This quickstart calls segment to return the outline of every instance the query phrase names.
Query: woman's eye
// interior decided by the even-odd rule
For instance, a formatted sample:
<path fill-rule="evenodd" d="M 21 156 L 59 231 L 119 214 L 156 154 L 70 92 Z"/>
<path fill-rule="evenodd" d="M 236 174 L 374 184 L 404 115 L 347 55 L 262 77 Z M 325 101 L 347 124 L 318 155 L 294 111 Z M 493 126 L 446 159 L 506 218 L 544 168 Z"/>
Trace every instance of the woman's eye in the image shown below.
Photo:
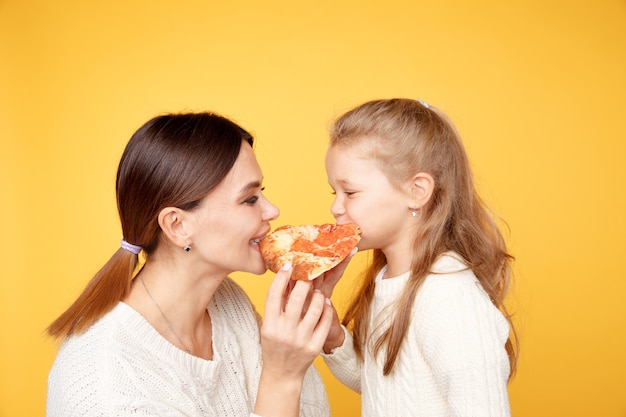
<path fill-rule="evenodd" d="M 245 204 L 252 205 L 256 203 L 259 199 L 260 198 L 258 195 L 254 195 L 249 197 L 242 202 Z M 265 189 L 265 187 L 262 187 L 260 190 L 262 193 Z"/>
<path fill-rule="evenodd" d="M 260 197 L 255 195 L 250 197 L 245 200 L 244 199 L 244 204 L 252 205 L 256 203 L 258 200 L 259 198 Z"/>

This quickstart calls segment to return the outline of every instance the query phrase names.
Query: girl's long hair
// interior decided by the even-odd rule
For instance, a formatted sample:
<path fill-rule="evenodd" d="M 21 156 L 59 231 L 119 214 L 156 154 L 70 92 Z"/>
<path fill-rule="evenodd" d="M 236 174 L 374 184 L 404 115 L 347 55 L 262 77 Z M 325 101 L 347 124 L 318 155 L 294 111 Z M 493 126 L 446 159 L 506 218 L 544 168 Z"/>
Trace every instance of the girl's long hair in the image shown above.
<path fill-rule="evenodd" d="M 364 346 L 370 346 L 376 356 L 384 346 L 387 352 L 382 374 L 388 375 L 393 368 L 410 325 L 410 319 L 416 294 L 436 261 L 444 252 L 453 251 L 462 257 L 476 276 L 496 307 L 501 311 L 509 323 L 511 331 L 505 347 L 509 357 L 511 378 L 515 374 L 518 352 L 518 341 L 511 317 L 504 303 L 511 279 L 511 266 L 513 258 L 508 252 L 502 235 L 492 215 L 476 192 L 468 159 L 461 140 L 454 126 L 442 112 L 422 102 L 408 99 L 373 100 L 354 108 L 337 119 L 331 128 L 330 146 L 352 145 L 359 141 L 366 141 L 371 154 L 390 181 L 397 184 L 409 180 L 417 173 L 424 172 L 432 176 L 435 184 L 432 196 L 428 203 L 420 209 L 420 225 L 414 240 L 414 249 L 410 276 L 406 287 L 397 303 L 390 327 L 370 342 L 365 337 L 373 330 L 368 328 L 369 311 L 374 293 L 376 275 L 387 262 L 381 250 L 374 250 L 372 261 L 365 272 L 361 286 L 347 308 L 343 323 L 351 328 L 356 352 L 362 360 Z"/>
<path fill-rule="evenodd" d="M 116 191 L 118 208 L 124 240 L 132 244 L 141 246 L 146 257 L 153 253 L 159 242 L 160 228 L 158 224 L 158 213 L 166 207 L 176 207 L 187 210 L 197 207 L 201 200 L 215 188 L 229 172 L 238 157 L 243 139 L 252 146 L 254 141 L 250 134 L 233 122 L 219 115 L 204 112 L 200 113 L 167 114 L 150 119 L 134 133 L 124 151 L 117 172 Z M 53 322 L 47 329 L 49 335 L 62 339 L 72 334 L 83 332 L 113 307 L 129 293 L 133 273 L 138 263 L 138 256 L 120 248 L 96 274 L 72 305 Z"/>

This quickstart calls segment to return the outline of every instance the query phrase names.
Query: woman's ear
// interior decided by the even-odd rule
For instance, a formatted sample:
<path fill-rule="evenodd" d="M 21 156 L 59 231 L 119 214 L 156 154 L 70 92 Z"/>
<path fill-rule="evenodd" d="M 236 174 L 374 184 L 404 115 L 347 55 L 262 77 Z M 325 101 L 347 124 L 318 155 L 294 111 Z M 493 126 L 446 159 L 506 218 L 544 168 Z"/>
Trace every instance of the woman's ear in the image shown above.
<path fill-rule="evenodd" d="M 425 205 L 431 198 L 434 188 L 434 180 L 430 174 L 422 172 L 420 172 L 413 177 L 411 187 L 411 199 L 409 207 L 413 209 L 417 209 Z"/>
<path fill-rule="evenodd" d="M 166 238 L 173 243 L 173 244 L 182 248 L 189 244 L 189 239 L 184 220 L 186 213 L 181 209 L 174 207 L 166 207 L 159 212 L 158 219 L 158 223 Z"/>

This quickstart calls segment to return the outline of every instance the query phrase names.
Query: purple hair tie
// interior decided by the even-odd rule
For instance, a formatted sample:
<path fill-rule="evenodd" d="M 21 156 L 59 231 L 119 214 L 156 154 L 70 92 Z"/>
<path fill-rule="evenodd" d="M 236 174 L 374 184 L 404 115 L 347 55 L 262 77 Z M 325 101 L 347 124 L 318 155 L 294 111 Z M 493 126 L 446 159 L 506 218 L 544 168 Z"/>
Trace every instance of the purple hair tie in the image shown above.
<path fill-rule="evenodd" d="M 141 246 L 134 245 L 129 243 L 123 239 L 121 241 L 121 248 L 130 252 L 136 255 L 137 255 L 141 252 L 142 248 Z"/>

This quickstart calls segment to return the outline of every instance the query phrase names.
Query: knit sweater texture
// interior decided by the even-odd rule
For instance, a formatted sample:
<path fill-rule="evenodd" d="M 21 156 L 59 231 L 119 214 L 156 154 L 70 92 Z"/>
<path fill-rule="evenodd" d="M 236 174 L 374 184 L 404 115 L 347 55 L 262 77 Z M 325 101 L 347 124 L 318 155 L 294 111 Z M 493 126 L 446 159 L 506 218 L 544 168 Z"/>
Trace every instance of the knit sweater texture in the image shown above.
<path fill-rule="evenodd" d="M 184 352 L 165 339 L 137 312 L 122 301 L 84 333 L 71 336 L 63 342 L 49 374 L 46 417 L 173 416 L 252 416 L 262 364 L 259 327 L 260 319 L 245 292 L 230 278 L 226 278 L 218 289 L 208 309 L 213 325 L 213 360 L 205 360 Z M 309 417 L 325 417 L 330 415 L 328 402 L 321 378 L 312 365 L 305 376 L 299 415 Z"/>
<path fill-rule="evenodd" d="M 364 362 L 355 356 L 351 334 L 344 328 L 346 337 L 343 345 L 322 357 L 338 380 L 362 395 L 362 416 L 419 417 L 495 417 L 510 416 L 507 383 L 510 370 L 505 346 L 509 333 L 509 323 L 493 304 L 473 273 L 455 253 L 447 253 L 438 259 L 419 291 L 414 302 L 409 330 L 391 374 L 384 376 L 382 371 L 386 352 L 383 348 L 376 359 L 369 348 L 364 348 Z M 388 328 L 390 315 L 409 278 L 409 273 L 393 278 L 381 279 L 386 268 L 378 273 L 370 313 L 370 326 L 376 336 L 383 329 Z M 368 341 L 373 340 L 370 333 Z"/>

